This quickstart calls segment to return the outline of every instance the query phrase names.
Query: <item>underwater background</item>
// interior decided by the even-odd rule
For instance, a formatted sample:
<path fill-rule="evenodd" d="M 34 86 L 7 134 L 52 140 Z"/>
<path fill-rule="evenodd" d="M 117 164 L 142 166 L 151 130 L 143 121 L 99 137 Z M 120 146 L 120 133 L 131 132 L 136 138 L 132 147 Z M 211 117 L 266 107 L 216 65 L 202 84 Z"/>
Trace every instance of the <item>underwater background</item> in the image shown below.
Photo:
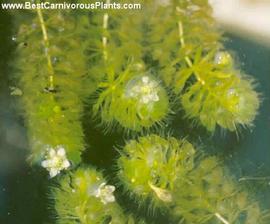
<path fill-rule="evenodd" d="M 26 130 L 23 124 L 22 117 L 17 113 L 14 98 L 10 93 L 9 75 L 11 71 L 10 66 L 12 63 L 12 55 L 15 48 L 15 44 L 12 40 L 15 36 L 12 27 L 12 17 L 5 12 L 0 11 L 0 224 L 34 224 L 49 223 L 50 211 L 47 197 L 48 195 L 48 180 L 47 173 L 40 168 L 30 168 L 25 160 L 27 154 L 28 146 L 26 135 Z M 238 136 L 234 133 L 218 133 L 210 137 L 201 128 L 195 128 L 191 130 L 187 122 L 180 119 L 174 122 L 173 130 L 181 136 L 191 135 L 192 142 L 203 150 L 206 145 L 210 153 L 219 154 L 223 157 L 233 173 L 238 177 L 265 177 L 265 178 L 245 180 L 250 187 L 258 196 L 265 207 L 270 208 L 270 151 L 269 147 L 270 143 L 270 48 L 248 40 L 227 34 L 228 39 L 225 44 L 226 47 L 237 55 L 239 65 L 243 71 L 254 76 L 258 84 L 256 89 L 261 93 L 262 102 L 259 113 L 254 123 L 255 126 L 252 131 L 248 130 L 243 130 Z M 105 142 L 102 132 L 92 128 L 96 126 L 86 117 L 84 121 L 84 128 L 88 147 L 84 155 L 84 161 L 92 164 L 107 171 L 106 176 L 114 173 L 108 169 L 115 161 L 118 154 L 116 150 L 113 150 L 113 146 L 124 143 L 121 137 L 116 134 L 107 134 Z M 124 199 L 122 203 L 126 203 Z M 93 149 L 98 149 L 98 152 Z"/>

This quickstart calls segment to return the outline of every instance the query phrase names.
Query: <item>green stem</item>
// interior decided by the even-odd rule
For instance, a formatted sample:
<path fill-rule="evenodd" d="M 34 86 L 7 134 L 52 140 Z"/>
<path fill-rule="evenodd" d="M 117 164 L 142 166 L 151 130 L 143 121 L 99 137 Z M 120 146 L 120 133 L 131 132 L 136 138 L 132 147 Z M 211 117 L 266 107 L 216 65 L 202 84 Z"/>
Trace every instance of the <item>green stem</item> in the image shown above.
<path fill-rule="evenodd" d="M 200 75 L 196 72 L 194 72 L 194 74 L 198 82 L 208 90 L 209 95 L 211 95 L 215 98 L 220 102 L 220 104 L 224 106 L 225 109 L 227 106 L 228 105 L 223 105 L 224 104 L 220 99 L 220 97 L 218 96 L 212 91 L 210 86 L 208 85 L 207 84 L 204 79 L 202 79 Z M 178 25 L 179 33 L 180 43 L 182 47 L 185 47 L 184 32 L 183 25 L 181 21 L 178 21 Z M 193 64 L 191 60 L 188 56 L 185 56 L 185 60 L 188 66 L 191 68 L 193 67 Z M 180 10 L 177 6 L 177 10 L 179 11 Z"/>
<path fill-rule="evenodd" d="M 179 21 L 178 24 L 179 35 L 180 41 L 182 47 L 185 47 L 185 42 L 184 38 L 183 25 L 181 21 Z M 193 64 L 191 60 L 188 56 L 185 56 L 185 60 L 187 64 L 190 68 L 193 67 Z M 205 85 L 205 81 L 202 79 L 198 73 L 194 73 L 196 77 L 197 80 L 203 85 Z"/>
<path fill-rule="evenodd" d="M 48 35 L 46 27 L 43 16 L 42 12 L 40 8 L 37 8 L 37 12 L 39 21 L 42 31 L 44 44 L 45 48 L 45 52 L 47 60 L 48 69 L 49 77 L 49 90 L 54 90 L 54 70 L 52 64 L 51 57 L 49 51 L 50 44 L 49 43 Z"/>
<path fill-rule="evenodd" d="M 218 213 L 215 213 L 216 218 L 220 220 L 222 223 L 226 224 L 230 224 L 225 218 Z"/>
<path fill-rule="evenodd" d="M 107 49 L 108 38 L 104 35 L 102 38 L 103 50 L 103 54 L 105 62 L 106 62 L 108 58 L 108 54 Z M 105 13 L 103 17 L 103 25 L 104 33 L 108 28 L 108 23 L 109 17 L 108 13 Z M 106 0 L 106 4 L 109 4 L 110 2 L 110 0 Z"/>
<path fill-rule="evenodd" d="M 240 182 L 241 181 L 247 181 L 251 180 L 252 182 L 252 180 L 257 181 L 263 181 L 270 180 L 270 177 L 242 177 L 241 179 L 240 177 L 238 181 Z"/>

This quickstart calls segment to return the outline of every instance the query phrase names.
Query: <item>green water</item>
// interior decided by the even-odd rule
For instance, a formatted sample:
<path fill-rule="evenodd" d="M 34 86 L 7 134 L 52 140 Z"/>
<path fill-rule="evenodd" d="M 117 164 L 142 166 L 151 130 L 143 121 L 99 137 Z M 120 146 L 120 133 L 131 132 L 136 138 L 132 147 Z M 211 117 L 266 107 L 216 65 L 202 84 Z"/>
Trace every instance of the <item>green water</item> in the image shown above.
<path fill-rule="evenodd" d="M 27 143 L 26 132 L 19 111 L 16 110 L 14 97 L 10 96 L 9 86 L 11 85 L 8 80 L 11 73 L 12 55 L 16 44 L 12 41 L 15 31 L 12 30 L 12 17 L 1 11 L 0 12 L 0 124 L 0 224 L 37 224 L 48 223 L 52 215 L 48 207 L 48 201 L 47 197 L 49 180 L 45 172 L 38 168 L 29 168 L 25 161 L 27 153 Z M 252 132 L 249 130 L 243 130 L 238 137 L 234 134 L 228 133 L 223 134 L 219 133 L 214 136 L 209 136 L 201 129 L 191 129 L 188 123 L 180 119 L 176 119 L 172 128 L 176 135 L 183 136 L 190 135 L 190 139 L 202 148 L 205 148 L 210 153 L 220 154 L 237 177 L 246 176 L 270 176 L 270 60 L 270 49 L 255 43 L 238 38 L 230 35 L 230 40 L 226 44 L 228 48 L 235 52 L 238 56 L 239 65 L 243 71 L 254 76 L 258 83 L 257 89 L 262 95 L 262 103 L 259 114 L 255 122 L 255 127 Z M 119 134 L 112 134 L 104 137 L 101 131 L 91 129 L 94 125 L 88 118 L 86 113 L 84 125 L 88 149 L 84 156 L 84 161 L 107 171 L 106 175 L 113 175 L 114 171 L 110 168 L 118 154 L 113 148 L 114 145 L 121 145 L 123 141 Z M 249 181 L 247 182 L 265 205 L 270 208 L 270 179 L 265 179 L 260 181 Z M 126 201 L 122 199 L 122 205 Z"/>

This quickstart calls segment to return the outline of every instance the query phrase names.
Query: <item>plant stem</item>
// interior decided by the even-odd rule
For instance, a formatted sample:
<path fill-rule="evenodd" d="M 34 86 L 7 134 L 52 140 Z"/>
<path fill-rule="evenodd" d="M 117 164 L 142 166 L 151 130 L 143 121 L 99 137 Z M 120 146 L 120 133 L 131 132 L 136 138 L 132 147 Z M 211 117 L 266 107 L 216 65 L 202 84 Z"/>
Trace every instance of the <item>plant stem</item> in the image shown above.
<path fill-rule="evenodd" d="M 102 37 L 103 49 L 104 60 L 107 61 L 108 57 L 108 53 L 106 49 L 107 48 L 107 44 L 108 40 L 106 36 L 105 35 Z M 108 23 L 109 17 L 108 13 L 105 13 L 103 17 L 103 26 L 104 32 L 106 31 L 108 27 Z M 106 0 L 106 4 L 110 4 L 110 0 Z"/>
<path fill-rule="evenodd" d="M 223 103 L 217 95 L 212 91 L 210 86 L 208 85 L 207 84 L 204 79 L 202 79 L 200 75 L 196 72 L 194 72 L 194 74 L 198 82 L 208 90 L 209 94 L 216 98 L 221 104 L 222 106 L 223 104 Z M 182 47 L 185 47 L 184 33 L 182 21 L 178 21 L 178 27 L 179 33 L 180 43 Z M 185 56 L 185 60 L 188 66 L 191 68 L 193 67 L 193 64 L 191 60 L 188 56 Z M 182 10 L 177 7 L 177 11 Z M 223 107 L 226 108 L 226 105 Z"/>
<path fill-rule="evenodd" d="M 222 223 L 226 224 L 230 224 L 225 218 L 218 213 L 215 213 L 215 215 Z"/>
<path fill-rule="evenodd" d="M 54 90 L 54 70 L 52 64 L 51 57 L 49 51 L 49 46 L 50 46 L 49 42 L 48 35 L 46 27 L 43 16 L 41 9 L 37 7 L 37 12 L 40 24 L 42 30 L 43 38 L 45 49 L 45 53 L 47 60 L 48 69 L 49 77 L 49 90 Z"/>
<path fill-rule="evenodd" d="M 252 182 L 252 180 L 257 181 L 265 181 L 270 179 L 270 177 L 266 177 L 268 176 L 264 177 L 243 177 L 238 179 L 239 183 L 241 181 L 247 181 L 251 180 Z"/>
<path fill-rule="evenodd" d="M 183 25 L 181 21 L 179 21 L 178 24 L 179 35 L 180 41 L 182 47 L 185 47 L 185 42 L 184 38 Z M 185 60 L 187 64 L 189 67 L 193 67 L 193 64 L 191 60 L 188 56 L 185 56 Z M 199 74 L 195 73 L 194 73 L 198 81 L 203 85 L 205 85 L 205 81 L 201 78 Z"/>

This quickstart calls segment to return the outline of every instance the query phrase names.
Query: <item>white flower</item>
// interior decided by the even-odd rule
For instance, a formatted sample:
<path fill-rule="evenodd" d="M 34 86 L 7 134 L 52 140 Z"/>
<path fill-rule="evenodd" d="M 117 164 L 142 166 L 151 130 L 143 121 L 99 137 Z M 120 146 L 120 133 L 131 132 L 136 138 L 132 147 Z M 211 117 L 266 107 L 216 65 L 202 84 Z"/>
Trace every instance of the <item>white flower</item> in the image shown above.
<path fill-rule="evenodd" d="M 43 162 L 42 160 L 41 166 L 45 168 L 49 171 L 50 177 L 52 178 L 59 174 L 62 171 L 60 170 L 68 169 L 66 168 L 70 167 L 70 162 L 67 160 L 66 155 L 65 149 L 62 147 L 57 147 L 56 149 L 50 148 L 48 149 L 47 154 L 45 157 L 46 158 Z"/>
<path fill-rule="evenodd" d="M 136 83 L 129 91 L 129 96 L 135 98 L 139 98 L 139 102 L 145 104 L 151 103 L 159 101 L 158 90 L 158 84 L 155 80 L 151 80 L 149 76 L 143 76 L 140 80 L 136 82 Z"/>
<path fill-rule="evenodd" d="M 148 84 L 149 82 L 149 77 L 148 76 L 144 76 L 143 75 L 142 80 L 144 84 Z"/>
<path fill-rule="evenodd" d="M 97 190 L 94 191 L 94 196 L 98 198 L 100 198 L 101 202 L 104 204 L 110 203 L 115 201 L 115 196 L 114 198 L 113 192 L 115 191 L 115 187 L 112 185 L 106 185 L 106 183 L 104 182 L 100 184 Z"/>

